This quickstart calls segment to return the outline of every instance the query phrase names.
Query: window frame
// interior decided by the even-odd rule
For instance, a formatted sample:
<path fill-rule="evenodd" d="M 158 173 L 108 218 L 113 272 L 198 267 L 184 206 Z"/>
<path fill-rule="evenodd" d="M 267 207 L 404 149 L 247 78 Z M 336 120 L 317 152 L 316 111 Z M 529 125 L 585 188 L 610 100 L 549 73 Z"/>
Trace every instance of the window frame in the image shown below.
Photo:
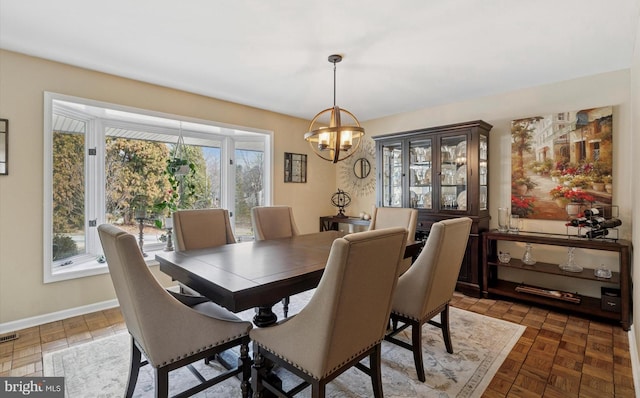
<path fill-rule="evenodd" d="M 229 209 L 234 207 L 235 183 L 235 168 L 230 165 L 235 163 L 235 140 L 233 136 L 239 132 L 254 135 L 256 139 L 264 142 L 264 193 L 264 201 L 268 204 L 272 203 L 273 145 L 273 132 L 265 130 L 227 124 L 99 101 L 50 92 L 44 92 L 44 103 L 43 204 L 43 249 L 44 283 L 48 283 L 108 273 L 107 264 L 98 262 L 97 257 L 103 253 L 97 235 L 97 228 L 88 226 L 90 220 L 97 220 L 97 225 L 105 222 L 105 210 L 106 206 L 104 183 L 106 179 L 105 165 L 106 127 L 127 126 L 135 126 L 135 122 L 100 117 L 68 110 L 68 116 L 86 122 L 87 127 L 85 148 L 97 148 L 96 156 L 90 156 L 85 153 L 85 176 L 96 176 L 85 180 L 85 219 L 86 253 L 73 257 L 74 265 L 62 268 L 58 266 L 52 261 L 53 223 L 53 151 L 50 150 L 53 144 L 53 118 L 55 101 L 64 101 L 92 107 L 137 114 L 147 117 L 154 117 L 207 126 L 218 132 L 204 132 L 196 134 L 204 138 L 220 141 L 221 207 Z M 145 259 L 148 265 L 156 265 L 152 248 Z M 171 134 L 172 129 L 168 129 L 167 135 L 177 138 L 178 134 Z M 142 121 L 137 126 L 146 126 Z"/>

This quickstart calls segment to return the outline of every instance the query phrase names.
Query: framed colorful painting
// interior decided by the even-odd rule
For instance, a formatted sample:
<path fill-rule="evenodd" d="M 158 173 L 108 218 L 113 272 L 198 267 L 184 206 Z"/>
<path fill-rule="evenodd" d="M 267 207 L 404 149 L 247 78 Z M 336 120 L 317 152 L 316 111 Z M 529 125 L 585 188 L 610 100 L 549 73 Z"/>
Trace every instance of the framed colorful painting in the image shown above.
<path fill-rule="evenodd" d="M 511 170 L 511 213 L 518 215 L 522 218 L 556 220 L 566 220 L 574 217 L 586 208 L 612 204 L 613 174 L 612 170 L 613 158 L 613 141 L 612 106 L 574 111 L 560 112 L 544 116 L 537 116 L 514 120 L 511 124 L 511 143 L 512 147 Z"/>

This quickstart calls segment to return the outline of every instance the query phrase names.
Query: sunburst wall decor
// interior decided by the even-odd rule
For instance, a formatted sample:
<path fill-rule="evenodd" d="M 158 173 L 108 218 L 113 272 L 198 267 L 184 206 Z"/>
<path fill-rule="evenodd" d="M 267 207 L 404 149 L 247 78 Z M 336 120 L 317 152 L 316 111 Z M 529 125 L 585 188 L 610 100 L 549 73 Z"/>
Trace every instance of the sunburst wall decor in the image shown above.
<path fill-rule="evenodd" d="M 372 193 L 375 189 L 376 182 L 375 175 L 375 143 L 373 139 L 367 137 L 363 137 L 361 144 L 357 151 L 350 157 L 344 160 L 340 166 L 341 185 L 346 187 L 346 191 L 351 192 L 352 196 L 362 197 Z"/>

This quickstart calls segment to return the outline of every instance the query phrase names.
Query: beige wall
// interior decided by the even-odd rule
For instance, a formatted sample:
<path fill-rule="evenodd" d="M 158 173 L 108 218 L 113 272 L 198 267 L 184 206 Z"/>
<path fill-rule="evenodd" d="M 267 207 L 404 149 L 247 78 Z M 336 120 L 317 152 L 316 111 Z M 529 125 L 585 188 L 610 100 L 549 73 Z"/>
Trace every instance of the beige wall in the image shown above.
<path fill-rule="evenodd" d="M 297 224 L 302 232 L 315 232 L 318 228 L 318 217 L 334 212 L 328 201 L 335 185 L 334 166 L 309 153 L 308 160 L 308 184 L 283 184 L 283 152 L 308 153 L 308 145 L 302 138 L 309 121 L 187 93 L 0 50 L 0 117 L 10 119 L 9 147 L 9 176 L 0 176 L 0 324 L 108 300 L 115 298 L 109 275 L 103 275 L 43 285 L 42 217 L 43 217 L 43 92 L 48 91 L 162 112 L 266 130 L 274 131 L 274 186 L 273 203 L 293 206 Z"/>
<path fill-rule="evenodd" d="M 640 140 L 638 137 L 638 132 L 640 128 L 640 25 L 636 33 L 635 46 L 631 72 L 631 135 L 630 152 L 637 157 L 640 152 Z M 626 164 L 630 170 L 635 171 L 634 175 L 631 178 L 630 184 L 632 189 L 630 201 L 637 204 L 640 197 L 640 183 L 638 175 L 638 170 L 637 161 L 630 160 Z M 633 224 L 632 229 L 633 243 L 636 248 L 640 247 L 640 220 L 639 207 L 636 205 L 633 210 L 632 215 Z M 640 319 L 640 282 L 636 279 L 635 287 L 633 293 L 633 319 Z M 640 358 L 640 328 L 638 324 L 634 324 L 636 348 L 636 358 Z M 640 276 L 640 256 L 634 256 L 633 265 L 634 275 Z M 636 386 L 636 392 L 638 390 L 638 380 Z"/>

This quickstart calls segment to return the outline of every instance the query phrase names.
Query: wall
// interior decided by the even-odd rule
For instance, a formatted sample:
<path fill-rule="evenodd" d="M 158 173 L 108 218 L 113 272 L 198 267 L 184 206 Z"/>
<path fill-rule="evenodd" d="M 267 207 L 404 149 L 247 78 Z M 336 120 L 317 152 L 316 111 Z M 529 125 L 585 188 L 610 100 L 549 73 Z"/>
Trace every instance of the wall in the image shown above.
<path fill-rule="evenodd" d="M 0 50 L 0 117 L 9 119 L 9 176 L 0 176 L 0 324 L 108 300 L 115 298 L 109 275 L 103 275 L 43 285 L 42 216 L 43 180 L 43 92 L 48 91 L 162 112 L 266 130 L 274 132 L 274 184 L 273 204 L 292 205 L 298 226 L 302 233 L 317 232 L 319 216 L 333 213 L 334 209 L 328 202 L 335 185 L 334 165 L 308 153 L 308 184 L 283 184 L 284 152 L 307 153 L 309 148 L 302 137 L 308 126 L 308 121 L 222 101 L 91 71 L 10 52 Z M 166 283 L 170 282 L 153 267 L 155 273 Z"/>
<path fill-rule="evenodd" d="M 640 154 L 640 140 L 636 132 L 640 129 L 640 25 L 636 33 L 635 45 L 632 62 L 631 77 L 631 131 L 636 133 L 631 135 L 631 143 L 630 148 L 632 154 Z M 640 215 L 637 205 L 633 210 L 633 237 L 632 242 L 636 248 L 640 246 Z M 640 283 L 636 282 L 633 294 L 633 315 L 632 319 L 640 319 Z M 638 203 L 638 198 L 640 198 L 640 182 L 636 173 L 632 178 L 630 183 L 632 187 L 632 192 L 631 199 L 632 203 Z M 640 357 L 640 328 L 638 324 L 634 324 L 635 338 L 636 346 L 635 359 L 638 361 Z M 634 256 L 634 275 L 640 275 L 640 256 Z M 640 391 L 640 380 L 636 380 L 636 391 Z M 638 169 L 635 165 L 629 169 Z M 626 164 L 634 164 L 630 162 Z"/>

